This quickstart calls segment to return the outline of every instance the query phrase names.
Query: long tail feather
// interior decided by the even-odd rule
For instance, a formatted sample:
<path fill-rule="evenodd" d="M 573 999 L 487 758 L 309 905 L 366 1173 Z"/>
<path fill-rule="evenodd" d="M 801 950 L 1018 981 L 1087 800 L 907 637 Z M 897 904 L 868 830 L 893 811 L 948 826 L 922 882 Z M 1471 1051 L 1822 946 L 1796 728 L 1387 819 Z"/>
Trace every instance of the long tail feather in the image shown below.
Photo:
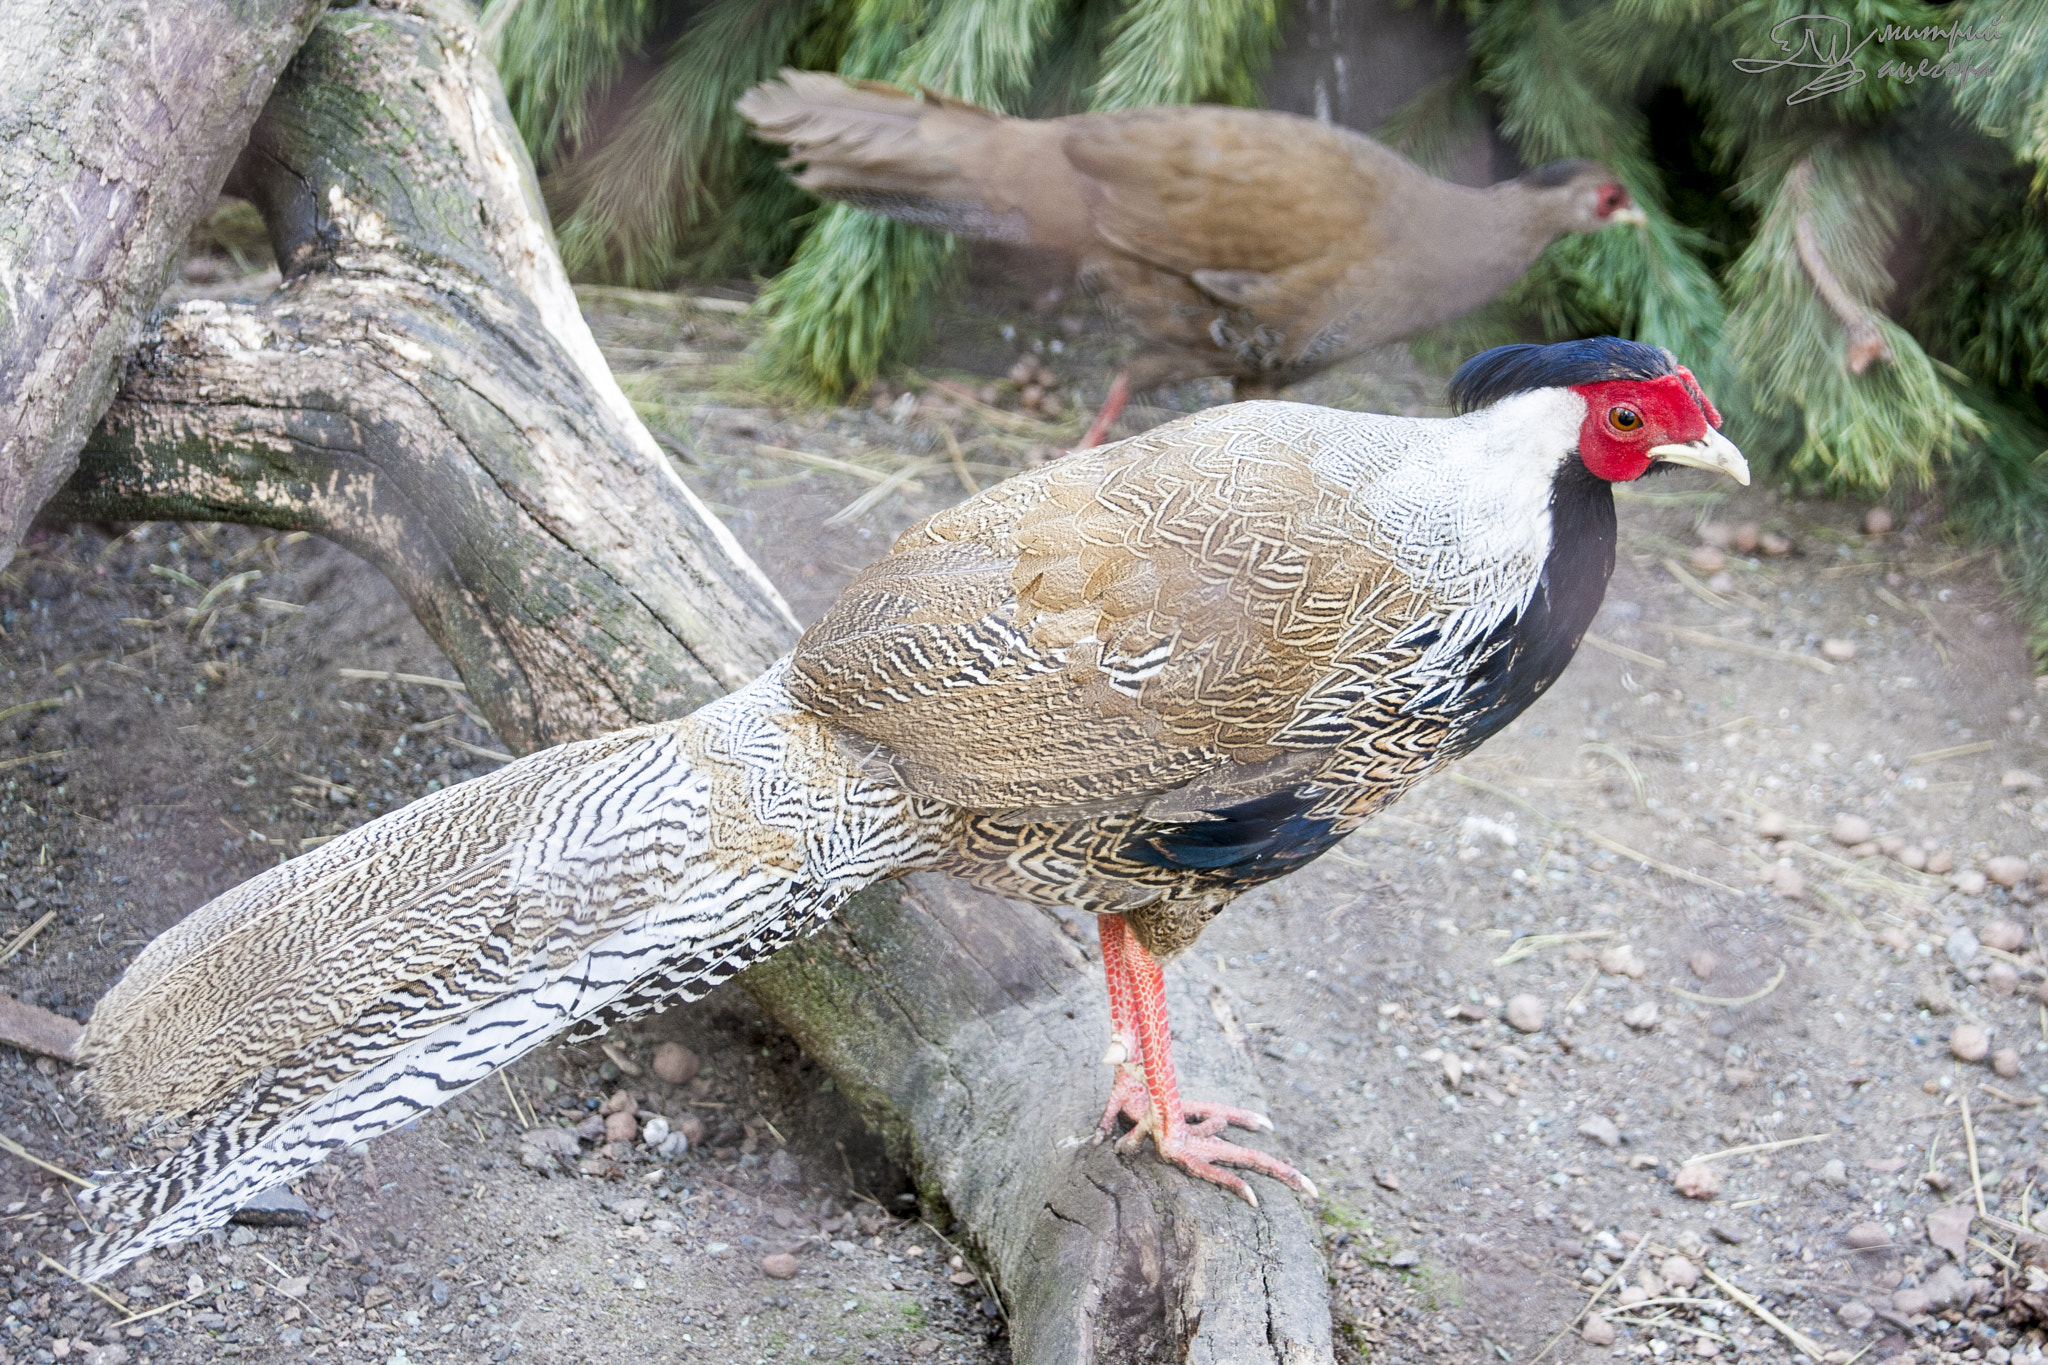
<path fill-rule="evenodd" d="M 824 922 L 855 889 L 929 860 L 943 808 L 863 778 L 837 752 L 829 735 L 789 703 L 779 665 L 752 685 L 682 721 L 550 750 L 396 812 L 218 898 L 150 946 L 96 1011 L 79 1050 L 105 1108 L 135 1120 L 176 1122 L 190 1139 L 157 1166 L 104 1175 L 80 1201 L 99 1229 L 72 1257 L 80 1276 L 100 1279 L 155 1246 L 219 1226 L 258 1192 L 300 1175 L 331 1153 L 406 1124 L 543 1043 L 700 995 Z"/>

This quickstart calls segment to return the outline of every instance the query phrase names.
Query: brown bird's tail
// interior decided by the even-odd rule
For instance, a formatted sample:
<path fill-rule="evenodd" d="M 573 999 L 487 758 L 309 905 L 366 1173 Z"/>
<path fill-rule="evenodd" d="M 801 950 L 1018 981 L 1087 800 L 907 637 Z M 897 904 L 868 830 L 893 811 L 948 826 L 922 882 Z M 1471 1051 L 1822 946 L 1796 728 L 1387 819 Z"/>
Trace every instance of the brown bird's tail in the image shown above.
<path fill-rule="evenodd" d="M 851 81 L 834 74 L 791 70 L 750 90 L 735 105 L 763 140 L 787 145 L 796 185 L 812 193 L 901 221 L 964 236 L 1022 244 L 1061 245 L 1036 229 L 1045 211 L 1017 191 L 1027 186 L 1040 193 L 1051 188 L 1055 213 L 1069 195 L 1078 209 L 1078 187 L 1067 183 L 1049 187 L 1044 181 L 1072 182 L 1073 176 L 1058 148 L 1059 134 L 1052 123 L 1016 119 L 928 90 L 915 95 L 876 81 Z M 1027 179 L 1012 173 L 1021 165 L 1031 168 Z"/>

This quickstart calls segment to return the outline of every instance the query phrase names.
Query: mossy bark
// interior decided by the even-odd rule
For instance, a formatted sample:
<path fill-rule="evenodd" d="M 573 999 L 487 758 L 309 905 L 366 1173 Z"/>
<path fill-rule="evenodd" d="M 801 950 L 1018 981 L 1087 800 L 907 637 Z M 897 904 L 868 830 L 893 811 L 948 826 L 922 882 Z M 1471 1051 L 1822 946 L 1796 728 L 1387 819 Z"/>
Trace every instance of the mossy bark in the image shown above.
<path fill-rule="evenodd" d="M 316 531 L 356 550 L 393 579 L 509 748 L 520 751 L 685 712 L 753 675 L 792 644 L 796 627 L 765 579 L 676 477 L 605 369 L 553 252 L 531 174 L 470 19 L 454 0 L 409 0 L 330 13 L 279 84 L 231 184 L 263 209 L 287 280 L 257 306 L 186 305 L 148 335 L 74 476 L 48 510 L 57 518 L 210 518 Z M 862 896 L 835 924 L 742 980 L 833 1076 L 991 1263 L 1013 1328 L 1013 1358 L 1035 1364 L 1124 1361 L 1307 1362 L 1331 1359 L 1328 1303 L 1311 1221 L 1293 1194 L 1271 1183 L 1259 1212 L 1157 1161 L 1089 1142 L 1110 1077 L 1096 1062 L 1109 1034 L 1100 972 L 1047 914 L 925 876 Z M 1173 972 L 1186 1093 L 1256 1104 L 1256 1077 L 1204 985 Z"/>
<path fill-rule="evenodd" d="M 211 205 L 279 73 L 320 16 L 326 0 L 0 0 L 0 24 L 8 59 L 0 64 L 0 567 L 10 559 L 33 514 L 68 477 L 81 444 L 104 408 L 145 313 L 154 305 L 194 223 Z"/>

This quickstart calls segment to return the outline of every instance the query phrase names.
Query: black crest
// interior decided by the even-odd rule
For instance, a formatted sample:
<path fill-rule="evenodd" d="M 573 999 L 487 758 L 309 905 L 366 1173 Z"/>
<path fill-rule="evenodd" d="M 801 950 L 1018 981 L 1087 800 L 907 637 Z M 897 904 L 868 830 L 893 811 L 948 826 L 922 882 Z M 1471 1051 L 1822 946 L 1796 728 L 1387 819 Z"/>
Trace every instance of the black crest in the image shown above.
<path fill-rule="evenodd" d="M 1612 336 L 1545 345 L 1521 344 L 1497 347 L 1473 357 L 1460 366 L 1450 381 L 1449 392 L 1455 412 L 1466 413 L 1527 391 L 1614 380 L 1651 380 L 1676 373 L 1679 367 L 1672 353 L 1653 346 Z"/>

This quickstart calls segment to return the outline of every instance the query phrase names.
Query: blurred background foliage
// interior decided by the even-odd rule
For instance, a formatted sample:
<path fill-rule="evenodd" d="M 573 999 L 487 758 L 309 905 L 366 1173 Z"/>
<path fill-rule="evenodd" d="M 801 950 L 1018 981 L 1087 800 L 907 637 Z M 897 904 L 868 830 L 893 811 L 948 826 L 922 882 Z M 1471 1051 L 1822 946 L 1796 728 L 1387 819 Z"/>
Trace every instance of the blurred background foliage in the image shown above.
<path fill-rule="evenodd" d="M 1668 346 L 1700 373 L 1755 463 L 1794 487 L 1863 495 L 1938 485 L 1962 528 L 1999 543 L 2007 571 L 2036 604 L 2036 651 L 2048 657 L 2048 7 L 2035 0 L 1837 0 L 1821 8 L 1802 0 L 1434 0 L 1467 33 L 1466 64 L 1413 99 L 1376 134 L 1436 170 L 1476 134 L 1497 137 L 1526 164 L 1584 155 L 1615 168 L 1648 211 L 1649 227 L 1564 238 L 1501 300 L 1415 344 L 1424 361 L 1441 365 L 1500 341 L 1616 333 Z M 925 86 L 1024 116 L 1176 102 L 1261 103 L 1260 80 L 1295 0 L 494 0 L 484 12 L 516 118 L 540 165 L 566 259 L 577 276 L 654 289 L 688 278 L 762 276 L 763 362 L 772 374 L 818 394 L 843 395 L 914 352 L 960 255 L 954 240 L 802 196 L 731 110 L 741 92 L 787 65 Z M 1970 41 L 1882 33 L 1855 53 L 1865 78 L 1796 103 L 1787 96 L 1821 71 L 1752 69 L 1774 56 L 1773 30 L 1796 49 L 1820 8 L 1841 22 L 1814 35 L 1852 48 L 1875 31 L 1963 27 L 1998 36 Z M 1895 79 L 1883 67 L 1950 60 L 1993 68 L 1969 79 Z"/>

